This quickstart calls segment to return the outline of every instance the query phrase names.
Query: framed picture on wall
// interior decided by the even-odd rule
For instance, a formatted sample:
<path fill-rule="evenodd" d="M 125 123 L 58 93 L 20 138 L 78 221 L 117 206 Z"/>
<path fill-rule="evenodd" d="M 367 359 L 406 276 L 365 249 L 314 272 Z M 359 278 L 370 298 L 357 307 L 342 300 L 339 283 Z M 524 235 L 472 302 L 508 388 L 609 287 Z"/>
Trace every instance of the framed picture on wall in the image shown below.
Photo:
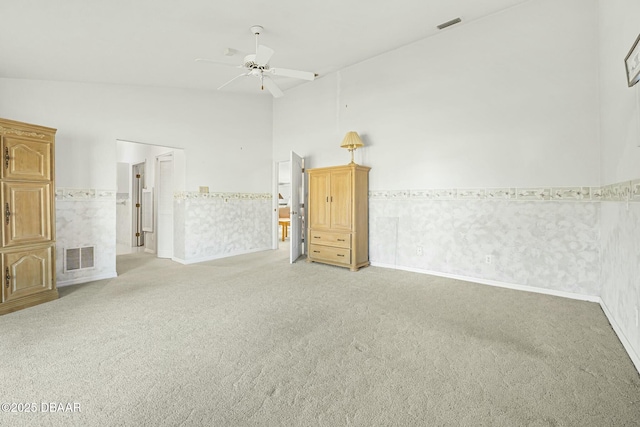
<path fill-rule="evenodd" d="M 628 86 L 631 87 L 640 81 L 640 35 L 639 35 L 625 59 L 626 70 L 627 72 Z"/>

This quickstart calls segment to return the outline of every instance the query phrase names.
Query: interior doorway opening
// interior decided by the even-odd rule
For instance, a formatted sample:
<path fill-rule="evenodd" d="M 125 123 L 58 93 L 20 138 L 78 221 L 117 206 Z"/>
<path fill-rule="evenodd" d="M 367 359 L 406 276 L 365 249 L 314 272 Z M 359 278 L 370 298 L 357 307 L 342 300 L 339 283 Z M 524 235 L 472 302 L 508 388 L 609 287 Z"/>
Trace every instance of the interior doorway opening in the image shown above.
<path fill-rule="evenodd" d="M 143 251 L 164 258 L 172 258 L 174 253 L 173 206 L 173 196 L 176 192 L 184 190 L 185 177 L 184 150 L 179 148 L 121 140 L 117 140 L 117 167 L 116 254 L 120 255 Z"/>
<path fill-rule="evenodd" d="M 273 249 L 280 249 L 282 245 L 287 245 L 289 249 L 289 259 L 292 264 L 305 253 L 305 213 L 306 193 L 304 171 L 304 159 L 295 153 L 291 151 L 289 160 L 274 162 L 274 185 L 273 196 L 274 204 L 273 208 L 274 220 Z"/>

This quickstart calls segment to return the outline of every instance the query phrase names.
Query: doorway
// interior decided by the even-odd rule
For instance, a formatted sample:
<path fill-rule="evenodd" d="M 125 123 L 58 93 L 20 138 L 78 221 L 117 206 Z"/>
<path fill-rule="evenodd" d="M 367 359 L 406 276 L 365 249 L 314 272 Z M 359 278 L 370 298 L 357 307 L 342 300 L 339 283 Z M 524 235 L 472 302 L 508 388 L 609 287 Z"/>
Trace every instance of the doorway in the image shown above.
<path fill-rule="evenodd" d="M 295 153 L 291 151 L 289 160 L 274 163 L 274 190 L 273 194 L 274 206 L 274 222 L 273 249 L 277 249 L 286 244 L 289 248 L 289 259 L 291 264 L 305 253 L 305 207 L 306 195 L 304 171 L 304 159 Z"/>
<path fill-rule="evenodd" d="M 144 251 L 159 257 L 172 258 L 174 254 L 173 205 L 174 193 L 184 190 L 185 180 L 185 162 L 184 149 L 122 140 L 117 140 L 117 167 L 116 254 L 121 255 Z"/>

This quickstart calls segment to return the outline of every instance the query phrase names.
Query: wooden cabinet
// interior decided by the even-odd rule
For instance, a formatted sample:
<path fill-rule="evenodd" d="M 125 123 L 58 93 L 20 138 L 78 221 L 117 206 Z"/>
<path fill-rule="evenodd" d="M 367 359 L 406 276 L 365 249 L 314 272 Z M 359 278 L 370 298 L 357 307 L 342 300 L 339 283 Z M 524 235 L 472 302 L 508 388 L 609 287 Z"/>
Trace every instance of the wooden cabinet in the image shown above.
<path fill-rule="evenodd" d="M 58 298 L 55 280 L 54 157 L 55 129 L 8 120 L 0 119 L 0 130 L 2 161 L 0 176 L 0 199 L 3 225 L 0 252 L 0 265 L 2 277 L 2 288 L 0 304 L 0 314 L 4 314 Z"/>
<path fill-rule="evenodd" d="M 308 215 L 308 261 L 318 262 L 347 267 L 354 271 L 369 264 L 368 249 L 368 175 L 370 168 L 353 164 L 343 166 L 312 169 L 308 170 L 309 186 Z"/>

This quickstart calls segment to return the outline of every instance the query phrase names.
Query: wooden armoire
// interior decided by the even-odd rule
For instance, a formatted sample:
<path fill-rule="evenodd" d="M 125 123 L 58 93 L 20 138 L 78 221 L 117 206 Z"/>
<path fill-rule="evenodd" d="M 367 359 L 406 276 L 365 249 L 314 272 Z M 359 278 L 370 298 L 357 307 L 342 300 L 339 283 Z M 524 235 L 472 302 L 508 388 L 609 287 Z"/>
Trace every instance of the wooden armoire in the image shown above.
<path fill-rule="evenodd" d="M 370 168 L 352 163 L 344 166 L 309 169 L 308 174 L 309 189 L 308 200 L 308 261 L 317 262 L 346 267 L 353 271 L 369 264 L 368 239 L 368 176 Z"/>
<path fill-rule="evenodd" d="M 2 295 L 0 303 L 0 315 L 58 298 L 55 278 L 54 157 L 55 129 L 10 120 L 0 119 L 0 130 L 2 161 L 0 200 L 3 216 L 1 249 Z"/>

